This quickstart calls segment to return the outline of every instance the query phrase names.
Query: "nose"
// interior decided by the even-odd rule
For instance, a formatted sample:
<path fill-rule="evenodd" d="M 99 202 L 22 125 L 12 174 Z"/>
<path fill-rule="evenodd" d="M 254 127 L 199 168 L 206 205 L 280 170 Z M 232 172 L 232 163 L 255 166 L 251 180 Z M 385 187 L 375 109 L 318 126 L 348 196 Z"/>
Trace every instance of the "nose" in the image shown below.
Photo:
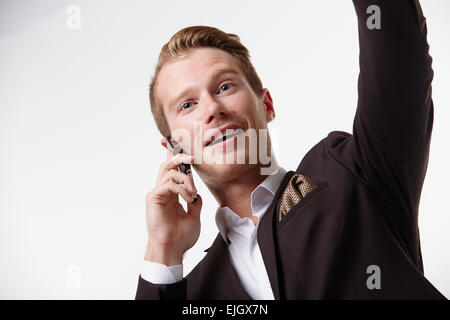
<path fill-rule="evenodd" d="M 215 99 L 215 97 L 209 93 L 205 93 L 204 97 L 203 98 L 203 102 L 205 107 L 204 110 L 203 121 L 205 125 L 208 125 L 215 120 L 219 122 L 219 123 L 224 119 L 228 117 L 228 113 L 225 106 L 217 99 Z"/>

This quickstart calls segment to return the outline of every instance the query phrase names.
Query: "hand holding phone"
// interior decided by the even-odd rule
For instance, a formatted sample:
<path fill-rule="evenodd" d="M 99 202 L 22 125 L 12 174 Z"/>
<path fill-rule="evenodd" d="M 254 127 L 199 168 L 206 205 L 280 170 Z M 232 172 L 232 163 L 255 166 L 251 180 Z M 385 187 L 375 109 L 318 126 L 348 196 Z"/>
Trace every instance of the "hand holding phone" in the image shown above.
<path fill-rule="evenodd" d="M 166 140 L 168 148 L 172 151 L 174 155 L 176 155 L 180 153 L 183 153 L 183 149 L 179 147 L 175 147 L 172 141 L 170 136 L 166 136 Z M 181 163 L 178 167 L 178 171 L 182 172 L 192 178 L 192 173 L 190 164 Z M 196 194 L 192 194 L 193 203 L 197 200 L 197 196 Z"/>
<path fill-rule="evenodd" d="M 148 240 L 145 260 L 158 263 L 164 264 L 168 266 L 181 264 L 184 253 L 196 243 L 200 234 L 200 215 L 202 204 L 202 200 L 194 185 L 190 165 L 193 161 L 193 157 L 183 153 L 181 149 L 174 145 L 173 141 L 166 139 L 167 149 L 173 152 L 167 152 L 167 157 L 160 167 L 155 187 L 146 195 L 146 211 L 148 235 Z M 187 210 L 185 210 L 179 201 L 179 195 L 187 202 Z"/>

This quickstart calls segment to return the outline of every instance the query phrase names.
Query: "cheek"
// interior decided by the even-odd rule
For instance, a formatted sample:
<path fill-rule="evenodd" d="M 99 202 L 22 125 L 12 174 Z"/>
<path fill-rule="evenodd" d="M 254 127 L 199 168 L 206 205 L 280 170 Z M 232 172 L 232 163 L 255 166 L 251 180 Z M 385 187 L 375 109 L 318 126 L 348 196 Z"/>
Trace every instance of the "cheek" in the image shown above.
<path fill-rule="evenodd" d="M 229 97 L 230 98 L 227 103 L 231 111 L 241 118 L 245 118 L 250 121 L 254 118 L 258 111 L 257 103 L 254 98 L 250 93 L 246 92 L 239 92 Z"/>

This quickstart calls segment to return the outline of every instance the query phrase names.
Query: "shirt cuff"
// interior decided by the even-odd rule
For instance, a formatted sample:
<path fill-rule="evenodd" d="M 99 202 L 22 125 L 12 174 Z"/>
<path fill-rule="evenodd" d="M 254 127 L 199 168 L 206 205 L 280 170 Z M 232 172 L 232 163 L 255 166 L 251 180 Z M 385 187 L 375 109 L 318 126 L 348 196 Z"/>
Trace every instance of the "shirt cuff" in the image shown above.
<path fill-rule="evenodd" d="M 169 266 L 162 264 L 148 261 L 144 260 L 143 266 L 142 268 L 141 277 L 145 280 L 154 284 L 170 284 L 181 281 L 183 277 L 183 264 L 173 266 Z"/>

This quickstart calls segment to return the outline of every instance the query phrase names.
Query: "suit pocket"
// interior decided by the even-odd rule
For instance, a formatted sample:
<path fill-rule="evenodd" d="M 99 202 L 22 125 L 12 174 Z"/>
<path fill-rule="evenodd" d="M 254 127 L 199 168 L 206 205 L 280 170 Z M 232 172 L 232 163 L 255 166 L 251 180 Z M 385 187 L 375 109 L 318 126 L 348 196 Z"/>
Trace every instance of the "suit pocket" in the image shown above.
<path fill-rule="evenodd" d="M 318 194 L 325 190 L 329 185 L 328 183 L 324 182 L 325 183 L 320 183 L 317 188 L 309 193 L 303 198 L 294 206 L 291 209 L 277 224 L 277 230 L 279 230 L 290 221 L 293 216 L 297 215 L 301 208 L 310 202 L 315 200 L 314 199 Z M 277 220 L 278 222 L 280 201 L 278 202 L 276 209 L 276 214 Z"/>

